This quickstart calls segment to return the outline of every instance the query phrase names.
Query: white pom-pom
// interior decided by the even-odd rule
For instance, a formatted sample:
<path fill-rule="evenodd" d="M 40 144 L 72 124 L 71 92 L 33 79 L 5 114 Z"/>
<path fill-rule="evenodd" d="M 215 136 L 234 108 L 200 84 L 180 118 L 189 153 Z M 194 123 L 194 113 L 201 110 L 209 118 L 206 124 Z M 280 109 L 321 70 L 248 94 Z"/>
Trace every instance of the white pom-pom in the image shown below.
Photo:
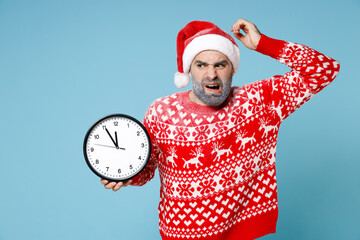
<path fill-rule="evenodd" d="M 175 84 L 177 88 L 184 88 L 189 84 L 190 78 L 189 74 L 185 73 L 176 72 L 175 74 L 174 81 Z"/>

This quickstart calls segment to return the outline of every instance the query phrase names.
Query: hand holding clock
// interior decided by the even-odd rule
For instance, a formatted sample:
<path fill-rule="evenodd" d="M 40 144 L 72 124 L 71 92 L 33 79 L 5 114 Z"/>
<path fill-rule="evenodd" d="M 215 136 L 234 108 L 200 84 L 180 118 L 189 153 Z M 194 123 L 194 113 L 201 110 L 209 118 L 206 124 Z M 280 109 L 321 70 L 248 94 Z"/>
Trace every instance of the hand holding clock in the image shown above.
<path fill-rule="evenodd" d="M 131 184 L 132 180 L 123 181 L 119 182 L 111 182 L 107 180 L 103 179 L 101 179 L 101 183 L 103 184 L 106 189 L 112 189 L 114 191 L 118 191 L 121 187 L 125 187 Z"/>

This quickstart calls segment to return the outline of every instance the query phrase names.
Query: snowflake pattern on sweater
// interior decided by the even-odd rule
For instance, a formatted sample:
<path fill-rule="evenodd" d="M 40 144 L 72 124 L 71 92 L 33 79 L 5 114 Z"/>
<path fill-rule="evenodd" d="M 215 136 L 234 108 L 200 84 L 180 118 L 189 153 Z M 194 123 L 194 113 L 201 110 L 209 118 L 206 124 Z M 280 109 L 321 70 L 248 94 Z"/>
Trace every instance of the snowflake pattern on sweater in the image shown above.
<path fill-rule="evenodd" d="M 262 34 L 257 51 L 274 58 L 293 69 L 283 76 L 276 76 L 239 87 L 233 87 L 229 98 L 222 108 L 200 106 L 190 101 L 188 95 L 189 91 L 176 93 L 157 100 L 150 106 L 144 119 L 144 125 L 149 131 L 153 146 L 151 158 L 145 170 L 134 179 L 132 185 L 143 185 L 153 177 L 155 169 L 158 168 L 161 182 L 159 210 L 160 232 L 163 239 L 253 239 L 275 231 L 277 218 L 277 187 L 275 167 L 276 144 L 279 127 L 283 120 L 333 80 L 339 71 L 339 64 L 334 60 L 306 46 L 273 39 Z"/>

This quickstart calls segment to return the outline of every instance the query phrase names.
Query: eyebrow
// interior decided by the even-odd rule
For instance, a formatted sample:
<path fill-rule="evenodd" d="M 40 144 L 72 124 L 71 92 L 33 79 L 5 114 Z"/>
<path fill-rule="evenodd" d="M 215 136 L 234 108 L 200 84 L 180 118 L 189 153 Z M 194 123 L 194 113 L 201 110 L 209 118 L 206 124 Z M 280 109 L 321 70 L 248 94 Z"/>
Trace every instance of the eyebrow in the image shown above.
<path fill-rule="evenodd" d="M 228 64 L 228 61 L 226 60 L 222 60 L 220 61 L 215 63 L 214 65 L 223 64 L 223 65 Z M 202 64 L 207 65 L 209 64 L 200 60 L 197 60 L 193 63 L 196 64 Z"/>

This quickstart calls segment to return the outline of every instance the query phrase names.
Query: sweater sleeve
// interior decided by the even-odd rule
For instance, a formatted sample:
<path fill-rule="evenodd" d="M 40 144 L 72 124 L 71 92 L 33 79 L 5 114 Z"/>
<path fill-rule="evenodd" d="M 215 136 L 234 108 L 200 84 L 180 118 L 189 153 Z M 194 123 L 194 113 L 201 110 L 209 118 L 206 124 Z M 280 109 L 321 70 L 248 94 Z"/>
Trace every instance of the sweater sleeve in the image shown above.
<path fill-rule="evenodd" d="M 265 105 L 271 110 L 275 112 L 279 115 L 280 121 L 284 120 L 288 116 L 335 79 L 339 71 L 340 66 L 338 62 L 320 53 L 315 50 L 303 45 L 270 38 L 262 34 L 256 51 L 276 59 L 281 63 L 285 64 L 293 70 L 282 76 L 274 76 L 268 80 L 264 80 L 260 83 L 264 98 L 263 99 Z"/>
<path fill-rule="evenodd" d="M 155 171 L 158 165 L 159 149 L 159 148 L 156 142 L 156 138 L 154 137 L 156 126 L 156 124 L 157 118 L 155 109 L 154 104 L 152 104 L 147 111 L 144 118 L 143 123 L 149 134 L 151 142 L 151 155 L 149 161 L 144 169 L 136 176 L 132 179 L 132 181 L 131 185 L 136 186 L 141 186 L 148 182 L 149 181 L 154 177 Z"/>

